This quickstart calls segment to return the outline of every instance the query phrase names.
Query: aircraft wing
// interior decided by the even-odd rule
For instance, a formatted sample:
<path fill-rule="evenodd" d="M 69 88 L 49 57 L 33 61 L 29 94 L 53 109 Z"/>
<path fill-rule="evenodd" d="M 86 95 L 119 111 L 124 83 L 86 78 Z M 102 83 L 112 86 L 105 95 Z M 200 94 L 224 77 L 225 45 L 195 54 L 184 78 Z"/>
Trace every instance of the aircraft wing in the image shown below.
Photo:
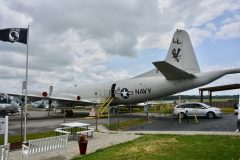
<path fill-rule="evenodd" d="M 166 79 L 170 80 L 174 80 L 187 79 L 195 78 L 195 75 L 192 74 L 178 68 L 164 61 L 156 61 L 158 62 L 153 62 L 153 65 L 164 75 Z"/>
<path fill-rule="evenodd" d="M 28 99 L 32 100 L 30 101 L 35 101 L 39 100 L 44 99 L 43 96 L 31 94 L 28 94 Z M 6 95 L 15 97 L 24 98 L 25 94 L 11 93 L 2 93 L 4 92 L 0 93 L 0 95 Z"/>
<path fill-rule="evenodd" d="M 82 99 L 78 100 L 70 98 L 58 97 L 50 96 L 44 99 L 56 101 L 60 104 L 63 105 L 75 105 L 73 106 L 77 105 L 81 106 L 92 105 L 96 103 L 97 102 L 90 101 L 92 100 Z"/>
<path fill-rule="evenodd" d="M 52 96 L 48 96 L 46 91 L 41 93 L 39 92 L 35 92 L 34 94 L 29 93 L 27 96 L 27 98 L 31 101 L 44 100 L 48 100 L 57 101 L 58 104 L 65 105 L 69 105 L 67 106 L 74 105 L 91 105 L 96 103 L 96 102 L 86 99 L 80 99 L 82 98 L 76 95 L 67 93 L 60 95 Z M 23 98 L 25 97 L 25 94 L 9 93 L 0 93 L 0 94 Z"/>

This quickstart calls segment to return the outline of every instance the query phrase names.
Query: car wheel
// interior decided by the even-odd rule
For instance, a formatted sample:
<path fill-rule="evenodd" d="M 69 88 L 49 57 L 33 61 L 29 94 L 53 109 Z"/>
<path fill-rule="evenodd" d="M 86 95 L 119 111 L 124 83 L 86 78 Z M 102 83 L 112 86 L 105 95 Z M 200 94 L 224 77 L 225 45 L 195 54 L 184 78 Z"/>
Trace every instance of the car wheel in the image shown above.
<path fill-rule="evenodd" d="M 208 111 L 207 116 L 209 119 L 214 119 L 215 118 L 215 114 L 213 112 L 209 112 Z"/>
<path fill-rule="evenodd" d="M 180 115 L 180 118 L 185 118 L 187 116 L 182 112 L 181 111 L 178 115 L 178 118 Z"/>
<path fill-rule="evenodd" d="M 240 132 L 240 120 L 238 120 L 237 123 L 237 127 L 239 130 Z"/>

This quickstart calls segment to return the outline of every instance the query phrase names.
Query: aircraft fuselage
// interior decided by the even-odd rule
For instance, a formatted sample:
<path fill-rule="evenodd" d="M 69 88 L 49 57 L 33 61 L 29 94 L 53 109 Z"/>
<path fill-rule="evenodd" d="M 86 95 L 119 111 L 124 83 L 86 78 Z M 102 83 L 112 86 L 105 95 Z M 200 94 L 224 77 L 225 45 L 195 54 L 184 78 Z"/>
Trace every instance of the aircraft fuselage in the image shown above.
<path fill-rule="evenodd" d="M 196 74 L 196 77 L 191 79 L 173 80 L 168 80 L 163 77 L 157 76 L 137 78 L 127 79 L 129 80 L 123 80 L 111 83 L 107 83 L 95 86 L 96 85 L 81 87 L 75 87 L 70 89 L 71 93 L 78 95 L 85 99 L 89 99 L 93 101 L 99 102 L 102 98 L 112 96 L 116 97 L 112 103 L 113 105 L 124 104 L 134 104 L 162 98 L 167 96 L 181 92 L 207 84 L 227 74 L 232 73 L 239 73 L 240 69 L 230 69 L 228 70 L 207 72 Z"/>

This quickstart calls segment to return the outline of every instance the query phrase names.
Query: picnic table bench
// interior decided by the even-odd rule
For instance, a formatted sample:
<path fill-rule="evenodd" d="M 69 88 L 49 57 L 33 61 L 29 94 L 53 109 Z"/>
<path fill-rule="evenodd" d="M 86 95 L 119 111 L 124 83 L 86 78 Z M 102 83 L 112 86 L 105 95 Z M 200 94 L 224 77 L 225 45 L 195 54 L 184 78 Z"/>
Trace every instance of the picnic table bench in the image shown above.
<path fill-rule="evenodd" d="M 53 137 L 38 139 L 34 140 L 30 140 L 25 144 L 22 145 L 22 159 L 26 157 L 27 160 L 32 156 L 37 155 L 43 153 L 59 150 L 64 150 L 64 155 L 66 158 L 66 147 L 68 139 L 68 134 L 64 135 L 62 135 Z M 60 151 L 59 154 L 60 156 Z"/>
<path fill-rule="evenodd" d="M 88 137 L 89 135 L 88 133 L 90 133 L 90 135 L 92 138 L 93 136 L 94 129 L 92 128 L 87 128 L 87 129 L 82 131 L 78 131 L 77 134 L 81 134 L 85 135 L 85 133 Z"/>
<path fill-rule="evenodd" d="M 56 133 L 65 134 L 70 134 L 71 132 L 64 130 L 62 129 L 64 128 L 57 128 L 54 130 Z"/>

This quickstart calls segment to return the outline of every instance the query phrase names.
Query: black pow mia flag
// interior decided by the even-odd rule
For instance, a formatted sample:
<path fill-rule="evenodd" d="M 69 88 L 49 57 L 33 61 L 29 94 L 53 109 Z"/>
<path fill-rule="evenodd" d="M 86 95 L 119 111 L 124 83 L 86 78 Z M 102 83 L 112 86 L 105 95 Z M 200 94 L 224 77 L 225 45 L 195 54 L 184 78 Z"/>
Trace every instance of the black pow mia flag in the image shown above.
<path fill-rule="evenodd" d="M 8 28 L 4 29 L 0 29 L 0 40 L 7 42 L 11 42 L 11 43 L 15 42 L 24 43 L 22 44 L 27 44 L 27 38 L 28 28 Z"/>

